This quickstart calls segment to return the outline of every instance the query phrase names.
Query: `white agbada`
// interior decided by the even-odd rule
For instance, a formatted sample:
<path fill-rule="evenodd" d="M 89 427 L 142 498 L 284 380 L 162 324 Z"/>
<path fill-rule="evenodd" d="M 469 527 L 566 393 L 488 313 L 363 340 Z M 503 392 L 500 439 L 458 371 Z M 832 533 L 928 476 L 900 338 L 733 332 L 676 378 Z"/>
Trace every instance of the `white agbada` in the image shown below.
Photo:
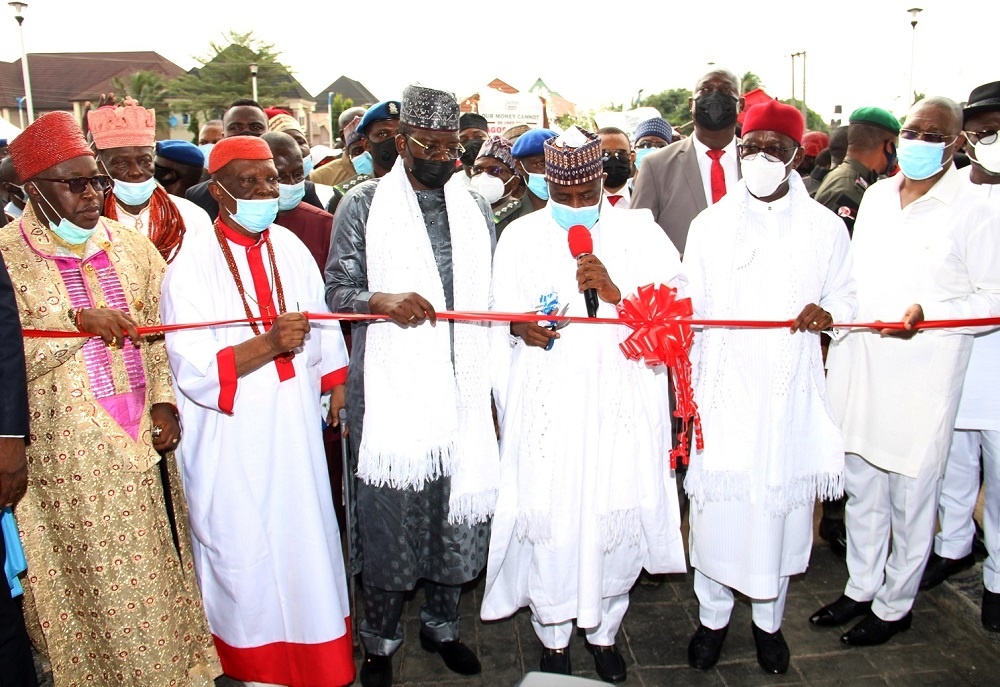
<path fill-rule="evenodd" d="M 866 192 L 853 233 L 854 275 L 857 282 L 860 321 L 899 321 L 910 304 L 921 304 L 926 319 L 976 318 L 1000 315 L 1000 214 L 981 198 L 957 169 L 951 168 L 925 195 L 901 209 L 900 192 L 902 174 L 876 183 Z M 974 335 L 984 329 L 926 330 L 908 340 L 855 331 L 830 347 L 828 387 L 835 416 L 843 427 L 846 451 L 859 455 L 875 467 L 914 478 L 927 460 L 942 466 L 947 456 Z"/>
<path fill-rule="evenodd" d="M 345 571 L 323 445 L 321 393 L 346 380 L 347 353 L 338 322 L 313 322 L 305 343 L 291 360 L 295 375 L 281 382 L 273 361 L 237 380 L 232 347 L 254 337 L 249 326 L 224 326 L 167 333 L 166 344 L 177 387 L 177 400 L 184 430 L 180 450 L 183 485 L 189 505 L 195 564 L 209 622 L 227 673 L 240 678 L 285 684 L 321 684 L 343 684 L 353 677 Z M 163 323 L 190 323 L 245 318 L 244 306 L 214 231 L 190 232 L 164 280 L 162 304 Z M 288 310 L 325 312 L 324 284 L 313 257 L 299 239 L 279 225 L 268 229 Z M 246 247 L 228 241 L 253 313 L 259 310 Z M 265 246 L 260 250 L 270 288 L 276 288 Z M 261 664 L 276 672 L 259 674 Z"/>
<path fill-rule="evenodd" d="M 182 249 L 184 244 L 193 233 L 213 232 L 213 221 L 203 209 L 185 198 L 168 194 L 169 199 L 176 207 L 184 223 L 185 233 L 181 246 Z M 119 201 L 117 205 L 118 222 L 130 228 L 142 232 L 148 239 L 150 235 L 150 208 L 148 203 L 139 214 L 133 215 L 123 208 Z M 166 259 L 172 260 L 179 250 L 175 249 Z"/>
<path fill-rule="evenodd" d="M 509 337 L 507 324 L 495 328 L 495 391 L 501 424 L 501 487 L 492 527 L 486 587 L 481 613 L 484 621 L 506 617 L 527 605 L 542 624 L 554 624 L 576 619 L 579 627 L 592 628 L 601 624 L 602 598 L 627 594 L 643 567 L 653 573 L 682 572 L 686 569 L 674 475 L 669 466 L 670 426 L 667 373 L 626 359 L 618 346 L 631 331 L 623 325 L 572 324 L 560 330 L 561 336 L 548 351 Z M 514 221 L 505 230 L 494 255 L 493 308 L 500 311 L 522 312 L 535 310 L 541 296 L 555 292 L 561 305 L 569 303 L 568 315 L 586 316 L 586 306 L 576 284 L 577 265 L 568 248 L 567 235 L 544 210 Z M 625 297 L 649 282 L 683 286 L 677 252 L 647 211 L 622 211 L 606 206 L 592 232 L 595 253 Z M 617 317 L 614 306 L 601 302 L 598 317 Z"/>
<path fill-rule="evenodd" d="M 812 514 L 815 498 L 839 495 L 842 490 L 843 442 L 827 401 L 820 341 L 817 332 L 790 333 L 787 328 L 762 330 L 712 327 L 697 332 L 692 353 L 695 393 L 704 432 L 704 449 L 693 454 L 684 486 L 692 499 L 690 549 L 692 565 L 707 577 L 758 600 L 778 597 L 781 577 L 802 573 L 807 567 L 812 541 Z M 797 173 L 791 174 L 788 194 L 768 204 L 750 195 L 743 180 L 721 200 L 700 213 L 691 223 L 684 259 L 696 319 L 793 320 L 810 303 L 818 304 L 838 322 L 851 321 L 857 308 L 851 265 L 849 238 L 839 217 L 811 199 Z"/>

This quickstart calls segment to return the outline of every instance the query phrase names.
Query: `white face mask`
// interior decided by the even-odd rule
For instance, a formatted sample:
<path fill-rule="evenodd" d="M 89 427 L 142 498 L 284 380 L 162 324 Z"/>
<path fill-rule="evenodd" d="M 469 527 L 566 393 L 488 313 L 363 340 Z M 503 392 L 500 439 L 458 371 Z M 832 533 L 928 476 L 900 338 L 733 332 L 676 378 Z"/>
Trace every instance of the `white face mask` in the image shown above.
<path fill-rule="evenodd" d="M 993 175 L 1000 175 L 1000 141 L 995 141 L 988 146 L 978 142 L 974 147 L 976 162 L 988 172 Z"/>
<path fill-rule="evenodd" d="M 473 189 L 483 196 L 486 201 L 492 205 L 505 196 L 505 184 L 500 178 L 492 176 L 484 172 L 471 178 L 471 184 Z"/>
<path fill-rule="evenodd" d="M 788 165 L 780 161 L 773 162 L 767 159 L 763 153 L 759 153 L 751 159 L 742 159 L 741 164 L 741 170 L 742 176 L 750 193 L 757 198 L 765 198 L 774 194 L 780 185 L 789 178 L 791 171 Z"/>

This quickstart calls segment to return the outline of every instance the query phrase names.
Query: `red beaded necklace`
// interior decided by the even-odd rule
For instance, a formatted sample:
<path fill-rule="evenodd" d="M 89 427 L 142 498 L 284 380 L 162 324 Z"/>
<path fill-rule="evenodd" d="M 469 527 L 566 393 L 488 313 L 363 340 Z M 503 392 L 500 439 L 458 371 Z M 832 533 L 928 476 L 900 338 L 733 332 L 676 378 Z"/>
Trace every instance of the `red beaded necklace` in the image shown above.
<path fill-rule="evenodd" d="M 250 325 L 255 335 L 259 335 L 261 331 L 251 310 L 246 295 L 244 286 L 237 267 L 228 241 L 223 234 L 221 220 L 217 219 L 215 223 L 215 233 L 230 271 L 234 279 L 243 304 L 247 318 L 251 320 Z M 273 247 L 268 234 L 264 240 L 278 297 L 278 314 L 285 314 L 286 308 L 283 287 L 276 265 Z M 258 302 L 258 306 L 261 310 L 260 317 L 268 326 L 273 318 L 266 318 L 263 310 L 264 304 Z"/>

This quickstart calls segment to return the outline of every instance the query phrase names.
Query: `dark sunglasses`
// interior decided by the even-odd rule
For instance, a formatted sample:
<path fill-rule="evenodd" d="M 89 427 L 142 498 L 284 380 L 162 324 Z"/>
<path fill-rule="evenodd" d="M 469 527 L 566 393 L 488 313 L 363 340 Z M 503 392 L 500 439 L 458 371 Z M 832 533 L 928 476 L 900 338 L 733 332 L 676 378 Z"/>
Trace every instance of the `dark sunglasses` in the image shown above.
<path fill-rule="evenodd" d="M 70 179 L 52 178 L 35 177 L 35 180 L 41 180 L 65 184 L 69 187 L 70 192 L 76 194 L 82 194 L 86 189 L 89 186 L 99 193 L 106 193 L 112 184 L 112 180 L 110 176 L 104 175 L 98 175 L 91 177 L 79 177 Z"/>

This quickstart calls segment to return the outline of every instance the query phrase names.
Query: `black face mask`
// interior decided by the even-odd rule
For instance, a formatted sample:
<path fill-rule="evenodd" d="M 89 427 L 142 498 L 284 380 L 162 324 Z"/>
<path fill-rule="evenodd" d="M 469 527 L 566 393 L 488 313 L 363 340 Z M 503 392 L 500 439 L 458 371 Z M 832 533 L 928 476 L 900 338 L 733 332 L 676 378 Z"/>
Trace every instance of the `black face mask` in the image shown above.
<path fill-rule="evenodd" d="M 162 166 L 156 165 L 155 168 L 154 176 L 161 186 L 166 187 L 178 181 L 179 177 L 176 171 Z"/>
<path fill-rule="evenodd" d="M 442 161 L 428 160 L 414 157 L 412 166 L 409 171 L 419 183 L 429 189 L 438 189 L 444 186 L 456 170 L 453 160 Z"/>
<path fill-rule="evenodd" d="M 618 188 L 624 185 L 630 176 L 631 170 L 631 161 L 622 161 L 616 158 L 611 158 L 603 163 L 603 169 L 607 176 L 605 180 L 605 187 Z"/>
<path fill-rule="evenodd" d="M 719 131 L 733 126 L 737 118 L 738 99 L 732 95 L 728 95 L 720 91 L 712 91 L 695 99 L 695 108 L 694 119 L 699 126 L 710 131 Z"/>
<path fill-rule="evenodd" d="M 474 163 L 485 141 L 481 139 L 473 139 L 462 144 L 465 150 L 460 159 L 463 165 L 470 168 Z"/>
<path fill-rule="evenodd" d="M 894 143 L 889 143 L 892 147 L 892 151 L 890 152 L 884 150 L 884 153 L 887 159 L 887 168 L 881 176 L 888 176 L 892 172 L 896 165 L 897 161 L 896 147 Z"/>
<path fill-rule="evenodd" d="M 395 138 L 390 138 L 379 143 L 369 143 L 373 160 L 381 169 L 388 170 L 392 168 L 399 154 L 396 149 Z"/>

